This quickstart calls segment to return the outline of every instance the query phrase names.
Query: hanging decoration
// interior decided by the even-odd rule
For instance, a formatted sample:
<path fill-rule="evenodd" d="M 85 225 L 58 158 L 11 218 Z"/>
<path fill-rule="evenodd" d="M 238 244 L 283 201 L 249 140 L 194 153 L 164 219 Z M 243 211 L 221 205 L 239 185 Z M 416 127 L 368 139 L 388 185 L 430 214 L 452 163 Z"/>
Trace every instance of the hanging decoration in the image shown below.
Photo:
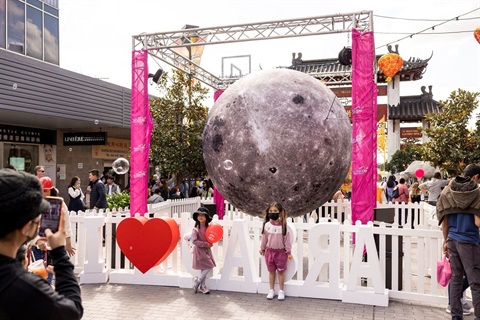
<path fill-rule="evenodd" d="M 403 65 L 403 60 L 398 54 L 394 53 L 390 53 L 383 55 L 378 61 L 378 65 L 381 70 L 385 75 L 387 78 L 386 77 L 386 82 L 390 82 L 395 75 L 401 68 Z"/>
<path fill-rule="evenodd" d="M 476 28 L 474 32 L 474 36 L 478 43 L 480 44 L 480 27 L 479 27 L 477 28 Z"/>

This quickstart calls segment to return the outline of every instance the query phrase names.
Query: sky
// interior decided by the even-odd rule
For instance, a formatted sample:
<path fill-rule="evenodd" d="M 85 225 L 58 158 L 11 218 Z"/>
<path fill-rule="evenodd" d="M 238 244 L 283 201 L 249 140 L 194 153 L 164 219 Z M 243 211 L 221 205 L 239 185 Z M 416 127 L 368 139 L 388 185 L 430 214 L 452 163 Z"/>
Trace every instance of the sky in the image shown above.
<path fill-rule="evenodd" d="M 100 0 L 59 0 L 60 18 L 60 67 L 126 87 L 131 88 L 131 66 L 132 36 L 144 33 L 164 32 L 178 30 L 187 24 L 203 27 L 211 27 L 321 16 L 362 11 L 373 11 L 376 55 L 387 53 L 386 43 L 399 44 L 399 54 L 406 60 L 411 57 L 425 59 L 433 54 L 423 78 L 417 81 L 401 82 L 400 96 L 421 94 L 421 86 L 433 86 L 433 98 L 438 101 L 447 99 L 450 93 L 459 88 L 470 91 L 480 91 L 480 44 L 473 38 L 473 30 L 480 26 L 480 0 L 437 0 L 405 1 L 313 0 Z M 252 55 L 252 72 L 291 65 L 292 53 L 302 52 L 303 60 L 335 58 L 343 47 L 351 45 L 351 33 L 275 40 L 269 40 L 205 46 L 201 66 L 213 74 L 221 75 L 221 58 L 241 55 Z M 165 62 L 149 58 L 149 71 L 153 74 L 160 66 L 166 70 L 170 68 Z M 407 36 L 426 29 L 430 29 L 421 35 Z M 456 16 L 460 19 L 438 25 Z M 214 105 L 211 95 L 205 104 Z M 152 84 L 150 93 L 155 95 L 156 88 Z M 466 33 L 445 33 L 458 31 L 470 31 Z"/>

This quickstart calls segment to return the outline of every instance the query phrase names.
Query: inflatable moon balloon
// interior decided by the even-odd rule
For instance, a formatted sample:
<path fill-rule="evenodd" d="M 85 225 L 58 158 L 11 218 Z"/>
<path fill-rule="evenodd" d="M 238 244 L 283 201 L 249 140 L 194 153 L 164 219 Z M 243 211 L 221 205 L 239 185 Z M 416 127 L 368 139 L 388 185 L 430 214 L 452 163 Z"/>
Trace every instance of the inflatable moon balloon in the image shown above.
<path fill-rule="evenodd" d="M 252 74 L 242 78 L 227 89 L 217 100 L 209 114 L 203 136 L 203 152 L 207 170 L 217 190 L 233 205 L 240 210 L 254 216 L 260 216 L 262 212 L 272 201 L 281 202 L 289 216 L 299 216 L 314 210 L 330 199 L 344 181 L 351 163 L 351 125 L 344 108 L 333 92 L 318 80 L 304 73 L 283 69 L 276 69 Z"/>

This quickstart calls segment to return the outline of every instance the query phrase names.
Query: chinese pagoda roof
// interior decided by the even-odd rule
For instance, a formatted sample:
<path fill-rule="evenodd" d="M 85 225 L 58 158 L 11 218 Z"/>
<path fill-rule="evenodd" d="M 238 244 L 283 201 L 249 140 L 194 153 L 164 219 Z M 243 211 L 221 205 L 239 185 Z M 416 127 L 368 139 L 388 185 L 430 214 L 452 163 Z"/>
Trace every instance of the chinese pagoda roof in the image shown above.
<path fill-rule="evenodd" d="M 389 105 L 388 108 L 388 119 L 393 120 L 398 119 L 402 121 L 418 121 L 424 119 L 426 114 L 433 113 L 441 113 L 443 110 L 441 106 L 438 102 L 433 99 L 432 86 L 429 86 L 429 92 L 426 91 L 426 86 L 421 86 L 422 94 L 413 96 L 406 96 L 400 97 L 400 102 L 397 106 Z"/>
<path fill-rule="evenodd" d="M 292 65 L 286 68 L 309 74 L 320 80 L 324 81 L 327 84 L 341 84 L 345 79 L 345 74 L 351 74 L 351 63 L 341 63 L 339 58 L 308 60 L 303 60 L 300 52 L 297 58 L 293 52 Z M 429 61 L 433 55 L 433 51 L 432 54 L 428 59 L 423 59 L 411 57 L 407 60 L 404 59 L 403 66 L 397 73 L 400 77 L 400 81 L 413 81 L 422 79 Z M 377 70 L 377 83 L 385 82 L 386 77 L 381 70 Z M 389 52 L 398 53 L 398 47 L 397 45 L 394 51 L 389 45 Z M 376 55 L 376 61 L 383 56 L 383 55 Z"/>

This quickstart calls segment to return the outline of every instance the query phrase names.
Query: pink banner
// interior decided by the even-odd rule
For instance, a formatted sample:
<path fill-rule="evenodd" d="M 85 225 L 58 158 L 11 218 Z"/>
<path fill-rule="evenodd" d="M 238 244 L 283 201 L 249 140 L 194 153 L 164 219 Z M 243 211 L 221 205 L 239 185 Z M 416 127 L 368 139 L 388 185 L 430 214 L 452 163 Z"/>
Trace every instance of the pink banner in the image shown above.
<path fill-rule="evenodd" d="M 149 154 L 151 134 L 153 123 L 149 109 L 148 98 L 148 77 L 147 50 L 132 51 L 132 70 L 131 115 L 131 136 L 130 179 L 130 213 L 132 217 L 138 212 L 142 217 L 147 211 Z"/>
<path fill-rule="evenodd" d="M 216 188 L 214 188 L 214 192 L 213 201 L 216 205 L 216 214 L 218 215 L 219 219 L 223 219 L 224 213 L 224 198 Z M 224 91 L 222 90 L 216 90 L 214 93 L 214 103 L 219 98 Z"/>
<path fill-rule="evenodd" d="M 359 220 L 364 224 L 369 221 L 373 221 L 374 211 L 376 204 L 376 177 L 377 173 L 376 154 L 376 111 L 377 107 L 376 96 L 376 85 L 374 81 L 374 61 L 375 57 L 373 32 L 366 32 L 362 33 L 353 28 L 352 33 L 352 120 L 353 124 L 352 133 L 352 196 L 351 200 L 352 216 L 353 223 Z"/>

